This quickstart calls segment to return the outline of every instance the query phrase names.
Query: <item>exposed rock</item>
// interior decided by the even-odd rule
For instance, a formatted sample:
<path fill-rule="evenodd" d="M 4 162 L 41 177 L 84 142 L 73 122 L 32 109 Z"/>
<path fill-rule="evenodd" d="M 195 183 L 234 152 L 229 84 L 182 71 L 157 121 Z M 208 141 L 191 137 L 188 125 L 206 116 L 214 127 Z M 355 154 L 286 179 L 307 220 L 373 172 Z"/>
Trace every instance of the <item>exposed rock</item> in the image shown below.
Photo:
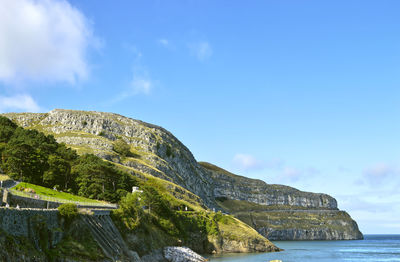
<path fill-rule="evenodd" d="M 190 249 L 186 247 L 165 247 L 163 250 L 164 257 L 170 262 L 203 262 L 207 261 L 205 258 L 196 253 Z"/>
<path fill-rule="evenodd" d="M 243 200 L 266 206 L 277 205 L 297 206 L 302 208 L 337 209 L 337 203 L 335 199 L 329 195 L 323 194 L 304 192 L 288 186 L 268 184 L 261 180 L 253 179 L 233 174 L 214 165 L 204 162 L 199 163 L 209 172 L 213 180 L 214 197 L 225 197 L 232 200 Z"/>
<path fill-rule="evenodd" d="M 165 258 L 163 253 L 163 249 L 158 249 L 154 250 L 150 253 L 141 257 L 142 262 L 167 262 L 169 261 Z"/>
<path fill-rule="evenodd" d="M 125 242 L 122 238 L 119 231 L 118 231 L 109 215 L 94 216 L 92 215 L 82 215 L 81 217 L 84 222 L 88 227 L 91 232 L 94 239 L 103 251 L 106 256 L 114 261 L 120 261 L 141 262 L 141 260 L 136 252 L 129 250 Z"/>

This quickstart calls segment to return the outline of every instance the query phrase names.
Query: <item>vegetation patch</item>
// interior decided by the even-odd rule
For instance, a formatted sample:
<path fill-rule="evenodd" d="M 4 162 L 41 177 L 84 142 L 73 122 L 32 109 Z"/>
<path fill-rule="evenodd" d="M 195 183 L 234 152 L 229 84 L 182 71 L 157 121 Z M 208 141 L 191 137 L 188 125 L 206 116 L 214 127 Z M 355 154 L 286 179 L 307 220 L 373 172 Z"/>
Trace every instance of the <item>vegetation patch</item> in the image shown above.
<path fill-rule="evenodd" d="M 138 157 L 140 156 L 132 153 L 134 152 L 131 152 L 131 148 L 130 145 L 128 145 L 126 141 L 120 138 L 115 141 L 113 145 L 113 150 L 117 153 L 123 156 L 124 157 Z"/>
<path fill-rule="evenodd" d="M 67 219 L 67 220 L 71 220 L 75 218 L 78 214 L 78 209 L 76 205 L 77 204 L 70 203 L 66 203 L 59 206 L 58 209 L 60 216 L 61 216 Z"/>
<path fill-rule="evenodd" d="M 10 177 L 6 175 L 0 174 L 0 181 L 5 181 L 10 179 Z"/>
<path fill-rule="evenodd" d="M 105 203 L 103 202 L 79 196 L 64 192 L 62 192 L 52 189 L 36 185 L 30 183 L 22 182 L 11 189 L 15 189 L 21 192 L 24 197 L 24 192 L 26 193 L 30 193 L 35 194 L 39 196 L 49 197 L 54 198 L 60 200 L 66 200 L 79 202 L 98 203 Z"/>
<path fill-rule="evenodd" d="M 259 243 L 271 244 L 253 229 L 235 218 L 229 215 L 207 211 L 198 205 L 193 205 L 172 196 L 162 183 L 153 179 L 149 179 L 141 184 L 140 188 L 143 192 L 137 192 L 133 194 L 129 194 L 120 200 L 120 208 L 112 212 L 113 219 L 122 232 L 136 235 L 141 241 L 133 243 L 134 247 L 140 254 L 144 254 L 155 247 L 160 247 L 166 242 L 170 245 L 182 244 L 191 248 L 200 253 L 207 253 L 220 249 L 224 239 L 237 241 L 247 243 L 251 240 L 258 239 Z M 148 237 L 149 233 L 153 237 Z"/>
<path fill-rule="evenodd" d="M 243 200 L 235 200 L 229 199 L 225 197 L 219 197 L 215 199 L 217 204 L 223 209 L 229 212 L 234 214 L 238 212 L 245 212 L 260 211 L 283 210 L 308 210 L 311 208 L 299 206 L 281 205 L 261 205 L 256 203 Z"/>
<path fill-rule="evenodd" d="M 70 225 L 65 237 L 62 240 L 51 252 L 53 258 L 71 258 L 75 261 L 103 261 L 105 257 L 101 249 L 92 237 L 91 233 L 87 227 L 80 219 L 75 219 Z"/>

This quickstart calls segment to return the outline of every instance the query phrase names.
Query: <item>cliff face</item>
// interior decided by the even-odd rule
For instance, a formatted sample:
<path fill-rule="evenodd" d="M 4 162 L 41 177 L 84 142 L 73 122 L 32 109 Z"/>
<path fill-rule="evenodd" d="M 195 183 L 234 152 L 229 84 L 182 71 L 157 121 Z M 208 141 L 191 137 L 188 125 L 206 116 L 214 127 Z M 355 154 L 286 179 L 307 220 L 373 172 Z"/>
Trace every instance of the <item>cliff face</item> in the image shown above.
<path fill-rule="evenodd" d="M 267 206 L 278 205 L 284 205 L 293 207 L 314 209 L 312 208 L 325 209 L 337 209 L 337 201 L 329 195 L 305 192 L 298 190 L 294 188 L 282 185 L 270 185 L 260 180 L 252 179 L 236 175 L 226 171 L 211 164 L 202 162 L 201 165 L 209 172 L 213 182 L 213 191 L 214 197 L 218 198 L 225 197 L 232 200 L 244 200 L 258 204 Z"/>
<path fill-rule="evenodd" d="M 320 221 L 321 227 L 316 227 L 311 216 L 305 218 L 294 227 L 290 223 L 294 218 L 284 222 L 285 213 L 280 210 L 329 210 L 333 212 L 337 211 L 337 201 L 329 195 L 303 192 L 291 187 L 279 185 L 270 185 L 260 180 L 251 179 L 235 175 L 208 163 L 198 163 L 188 149 L 174 136 L 163 128 L 119 115 L 110 113 L 63 110 L 57 109 L 44 114 L 23 113 L 19 114 L 3 114 L 24 127 L 36 129 L 48 134 L 53 134 L 58 142 L 63 142 L 81 153 L 92 153 L 125 167 L 135 173 L 144 176 L 151 175 L 171 182 L 170 186 L 179 195 L 205 205 L 210 208 L 220 208 L 235 215 L 267 237 L 274 239 L 358 239 L 362 236 L 358 229 L 356 224 L 350 217 L 340 220 L 339 224 L 324 231 L 323 225 L 330 225 L 328 217 L 321 216 Z M 118 139 L 122 139 L 130 145 L 133 156 L 123 157 L 113 150 L 114 142 Z M 273 226 L 269 221 L 273 220 L 266 211 L 276 210 L 281 216 Z M 260 219 L 252 221 L 237 212 L 245 212 L 256 215 L 255 210 Z M 244 210 L 235 210 L 236 206 L 229 206 L 230 201 L 239 201 Z M 183 188 L 174 187 L 175 183 Z M 308 226 L 299 227 L 301 223 Z M 352 228 L 350 231 L 344 228 Z"/>
<path fill-rule="evenodd" d="M 323 194 L 304 192 L 287 186 L 277 185 L 269 185 L 262 181 L 239 176 L 208 163 L 200 163 L 203 167 L 209 171 L 213 181 L 214 194 L 220 207 L 256 229 L 259 233 L 271 240 L 342 240 L 361 239 L 364 237 L 359 230 L 356 222 L 344 211 L 337 210 L 337 201 L 329 195 Z"/>
<path fill-rule="evenodd" d="M 238 218 L 256 228 L 259 233 L 271 240 L 347 240 L 362 239 L 363 237 L 356 223 L 345 211 L 333 210 L 270 210 L 266 211 L 256 211 L 240 212 L 234 213 Z"/>

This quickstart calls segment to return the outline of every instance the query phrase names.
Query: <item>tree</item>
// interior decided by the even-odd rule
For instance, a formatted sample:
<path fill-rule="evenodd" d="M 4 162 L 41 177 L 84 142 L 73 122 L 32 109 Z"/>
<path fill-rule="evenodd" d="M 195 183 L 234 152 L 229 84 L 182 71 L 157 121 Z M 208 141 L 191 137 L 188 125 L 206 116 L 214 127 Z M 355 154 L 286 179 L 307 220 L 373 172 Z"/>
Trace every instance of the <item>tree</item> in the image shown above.
<path fill-rule="evenodd" d="M 10 138 L 14 132 L 17 127 L 17 125 L 9 119 L 3 116 L 0 116 L 0 142 L 7 142 Z"/>
<path fill-rule="evenodd" d="M 47 186 L 52 187 L 57 186 L 55 187 L 60 188 L 67 189 L 69 183 L 71 179 L 71 166 L 69 162 L 58 155 L 53 154 L 49 156 L 48 161 L 49 168 L 44 172 L 43 177 L 43 184 Z"/>
<path fill-rule="evenodd" d="M 44 134 L 35 130 L 29 130 L 17 127 L 4 148 L 2 154 L 2 166 L 6 173 L 15 179 L 19 179 L 28 182 L 34 183 L 39 185 L 43 184 L 43 174 L 49 167 L 48 161 L 49 155 L 55 153 L 58 145 L 53 136 L 47 136 Z"/>
<path fill-rule="evenodd" d="M 72 169 L 73 176 L 76 177 L 76 181 L 79 195 L 91 198 L 103 199 L 108 201 L 117 202 L 120 198 L 122 194 L 121 190 L 130 191 L 131 187 L 137 184 L 136 180 L 132 178 L 132 176 L 118 169 L 112 164 L 103 160 L 95 155 L 88 154 L 78 158 Z"/>
<path fill-rule="evenodd" d="M 149 213 L 153 212 L 161 216 L 168 216 L 170 212 L 170 210 L 166 201 L 156 188 L 155 188 L 147 183 L 141 187 L 143 191 L 142 195 L 143 199 L 143 203 L 149 208 Z"/>

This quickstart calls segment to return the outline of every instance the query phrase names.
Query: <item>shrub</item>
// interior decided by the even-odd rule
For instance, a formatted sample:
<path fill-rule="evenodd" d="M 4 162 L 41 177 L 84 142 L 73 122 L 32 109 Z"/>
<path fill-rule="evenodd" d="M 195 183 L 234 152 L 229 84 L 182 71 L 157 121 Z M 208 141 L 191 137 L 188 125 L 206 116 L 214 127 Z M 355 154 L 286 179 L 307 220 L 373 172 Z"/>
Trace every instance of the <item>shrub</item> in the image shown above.
<path fill-rule="evenodd" d="M 61 216 L 64 217 L 69 220 L 72 219 L 78 215 L 78 212 L 77 205 L 72 203 L 65 203 L 67 204 L 63 204 L 58 207 L 58 210 Z"/>
<path fill-rule="evenodd" d="M 113 150 L 118 153 L 126 157 L 131 155 L 130 147 L 123 139 L 119 139 L 115 141 L 113 146 Z"/>
<path fill-rule="evenodd" d="M 166 149 L 166 153 L 167 157 L 172 157 L 170 156 L 174 157 L 174 155 L 172 151 L 172 149 L 170 145 L 167 145 Z"/>
<path fill-rule="evenodd" d="M 228 198 L 224 196 L 219 196 L 221 197 L 216 197 L 215 200 L 222 202 L 229 200 L 228 199 Z"/>

